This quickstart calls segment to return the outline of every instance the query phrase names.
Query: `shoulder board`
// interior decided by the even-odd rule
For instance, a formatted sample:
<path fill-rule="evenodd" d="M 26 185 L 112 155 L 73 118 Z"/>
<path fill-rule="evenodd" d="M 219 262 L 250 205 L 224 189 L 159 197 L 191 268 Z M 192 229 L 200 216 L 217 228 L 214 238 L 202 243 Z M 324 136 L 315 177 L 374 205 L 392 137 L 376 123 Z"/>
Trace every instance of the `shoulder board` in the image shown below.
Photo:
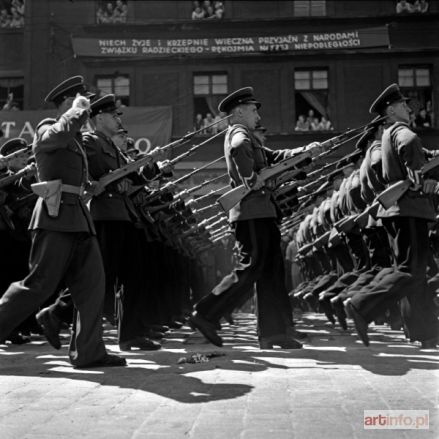
<path fill-rule="evenodd" d="M 231 126 L 230 130 L 229 135 L 232 136 L 236 134 L 240 133 L 244 134 L 248 136 L 250 135 L 248 128 L 243 125 L 239 124 L 234 124 L 236 125 Z"/>
<path fill-rule="evenodd" d="M 53 118 L 46 118 L 39 122 L 39 123 L 36 128 L 37 131 L 41 126 L 46 125 L 51 125 L 57 122 L 57 120 Z"/>

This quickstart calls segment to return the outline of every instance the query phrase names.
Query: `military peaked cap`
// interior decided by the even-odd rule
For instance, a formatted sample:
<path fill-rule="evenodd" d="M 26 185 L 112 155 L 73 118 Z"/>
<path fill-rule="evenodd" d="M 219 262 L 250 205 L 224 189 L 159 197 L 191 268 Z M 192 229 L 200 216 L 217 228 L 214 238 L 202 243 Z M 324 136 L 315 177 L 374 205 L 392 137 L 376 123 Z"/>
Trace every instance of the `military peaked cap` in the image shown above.
<path fill-rule="evenodd" d="M 241 104 L 255 104 L 260 109 L 261 103 L 254 98 L 254 92 L 252 87 L 245 87 L 240 89 L 239 89 L 229 95 L 220 102 L 218 106 L 218 111 L 229 113 L 232 109 Z"/>
<path fill-rule="evenodd" d="M 45 98 L 45 102 L 54 102 L 56 106 L 68 97 L 75 97 L 78 93 L 88 98 L 91 98 L 95 96 L 95 94 L 87 91 L 85 85 L 83 76 L 78 75 L 67 79 L 61 83 L 51 90 Z"/>
<path fill-rule="evenodd" d="M 122 112 L 117 109 L 115 102 L 115 94 L 107 94 L 102 97 L 95 100 L 91 103 L 91 112 L 90 117 L 94 117 L 98 114 L 105 113 L 115 113 L 118 115 L 122 115 Z"/>
<path fill-rule="evenodd" d="M 14 152 L 27 147 L 28 145 L 26 140 L 22 138 L 12 138 L 3 144 L 0 149 L 0 154 L 4 156 L 8 155 Z"/>
<path fill-rule="evenodd" d="M 385 109 L 390 105 L 396 102 L 409 100 L 409 98 L 405 97 L 401 92 L 398 85 L 394 83 L 392 84 L 383 91 L 373 103 L 370 108 L 369 111 L 371 114 L 374 113 L 382 114 Z"/>

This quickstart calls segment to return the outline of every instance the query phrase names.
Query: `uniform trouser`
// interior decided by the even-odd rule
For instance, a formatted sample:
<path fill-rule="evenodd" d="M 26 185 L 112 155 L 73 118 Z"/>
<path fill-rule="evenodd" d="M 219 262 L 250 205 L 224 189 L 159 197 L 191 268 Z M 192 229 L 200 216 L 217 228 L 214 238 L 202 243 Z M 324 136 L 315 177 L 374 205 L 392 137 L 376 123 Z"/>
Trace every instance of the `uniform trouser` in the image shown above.
<path fill-rule="evenodd" d="M 118 289 L 118 333 L 119 343 L 133 339 L 143 334 L 142 307 L 139 302 L 142 294 L 139 273 L 139 266 L 138 237 L 136 227 L 130 221 L 95 221 L 97 236 L 102 253 L 105 272 L 105 289 L 106 313 L 114 313 L 115 293 Z"/>
<path fill-rule="evenodd" d="M 428 231 L 427 220 L 414 218 L 400 217 L 382 219 L 388 233 L 396 260 L 397 268 L 384 275 L 375 286 L 365 291 L 360 291 L 352 297 L 352 304 L 361 315 L 369 322 L 382 314 L 397 301 L 407 297 L 407 305 L 402 310 L 404 319 L 409 329 L 410 337 L 414 340 L 425 341 L 437 336 L 437 323 L 434 313 L 433 298 L 430 291 L 427 287 L 426 270 L 428 258 Z"/>
<path fill-rule="evenodd" d="M 254 283 L 256 283 L 258 318 L 258 337 L 267 337 L 284 336 L 292 323 L 292 311 L 284 281 L 284 272 L 283 259 L 280 247 L 280 233 L 274 218 L 269 218 L 238 221 L 235 225 L 235 234 L 237 247 L 239 251 L 238 261 L 233 272 L 228 275 L 206 296 L 196 304 L 195 308 L 202 316 L 211 321 L 217 321 L 229 310 L 242 301 L 243 297 L 247 296 Z"/>
<path fill-rule="evenodd" d="M 76 309 L 72 334 L 69 351 L 70 362 L 74 365 L 85 365 L 101 358 L 106 354 L 105 346 L 102 337 L 102 310 L 104 294 L 104 274 L 101 256 L 96 238 L 87 233 L 58 232 L 42 230 L 33 231 L 32 245 L 29 258 L 30 272 L 24 280 L 12 283 L 0 301 L 0 339 L 5 337 L 22 321 L 33 312 L 37 310 L 40 305 L 51 296 L 62 282 L 69 288 Z"/>

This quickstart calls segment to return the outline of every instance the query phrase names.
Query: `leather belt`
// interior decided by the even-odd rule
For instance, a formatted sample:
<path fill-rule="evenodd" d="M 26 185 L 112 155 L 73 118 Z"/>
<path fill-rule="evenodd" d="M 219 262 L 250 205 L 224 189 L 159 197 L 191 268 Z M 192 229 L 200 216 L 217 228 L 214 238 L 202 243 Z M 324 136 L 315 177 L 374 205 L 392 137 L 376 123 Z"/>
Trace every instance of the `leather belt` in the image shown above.
<path fill-rule="evenodd" d="M 84 192 L 84 186 L 77 186 L 66 184 L 62 184 L 61 187 L 61 191 L 65 193 L 67 193 L 74 194 L 79 196 L 83 196 Z"/>

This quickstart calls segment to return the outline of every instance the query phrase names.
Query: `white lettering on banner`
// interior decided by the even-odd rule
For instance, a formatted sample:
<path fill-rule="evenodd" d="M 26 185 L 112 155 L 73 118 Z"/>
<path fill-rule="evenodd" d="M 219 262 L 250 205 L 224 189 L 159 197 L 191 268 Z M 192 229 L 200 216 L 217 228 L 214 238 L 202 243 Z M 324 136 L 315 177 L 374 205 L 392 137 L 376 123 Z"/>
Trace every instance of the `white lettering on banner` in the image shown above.
<path fill-rule="evenodd" d="M 117 47 L 126 46 L 126 40 L 121 40 L 117 39 L 115 40 L 111 39 L 109 40 L 105 40 L 99 39 L 99 46 L 104 46 Z"/>
<path fill-rule="evenodd" d="M 241 45 L 251 45 L 255 44 L 253 38 L 215 38 L 214 40 L 216 45 L 227 45 L 231 46 L 236 45 L 240 46 Z"/>
<path fill-rule="evenodd" d="M 15 127 L 16 123 L 13 121 L 5 121 L 1 123 L 1 126 L 4 133 L 4 137 L 7 138 L 11 137 L 10 136 L 10 131 L 11 127 Z"/>
<path fill-rule="evenodd" d="M 281 36 L 259 37 L 258 39 L 258 43 L 261 44 L 270 44 L 268 45 L 277 44 L 289 44 L 297 42 L 299 42 L 299 37 L 295 35 L 290 35 L 286 36 Z"/>
<path fill-rule="evenodd" d="M 33 137 L 35 133 L 35 132 L 30 122 L 26 121 L 21 131 L 20 132 L 19 137 L 22 137 L 26 135 Z"/>
<path fill-rule="evenodd" d="M 151 141 L 147 138 L 143 137 L 136 139 L 134 146 L 137 150 L 143 153 L 146 153 L 150 151 L 151 147 Z"/>
<path fill-rule="evenodd" d="M 142 47 L 147 47 L 151 46 L 151 41 L 148 39 L 144 39 L 140 40 L 136 39 L 132 39 L 132 46 L 135 47 L 139 46 Z"/>
<path fill-rule="evenodd" d="M 131 55 L 134 54 L 134 55 L 138 53 L 138 48 L 136 47 L 101 47 L 101 53 L 105 55 L 106 54 L 110 54 L 123 55 L 127 54 Z"/>

